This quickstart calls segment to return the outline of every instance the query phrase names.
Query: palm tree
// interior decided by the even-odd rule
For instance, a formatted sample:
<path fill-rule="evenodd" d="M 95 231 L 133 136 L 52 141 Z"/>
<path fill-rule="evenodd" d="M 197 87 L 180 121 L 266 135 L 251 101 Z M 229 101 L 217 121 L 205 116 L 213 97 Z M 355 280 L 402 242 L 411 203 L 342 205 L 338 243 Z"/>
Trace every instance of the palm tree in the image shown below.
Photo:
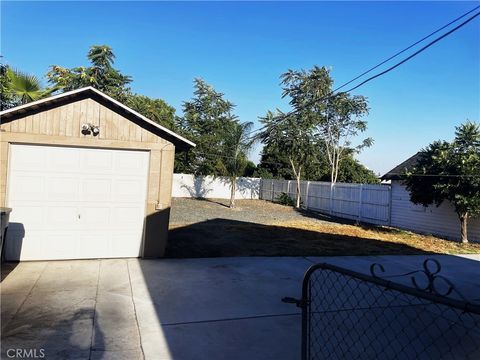
<path fill-rule="evenodd" d="M 21 104 L 26 104 L 26 103 L 38 100 L 51 94 L 56 88 L 46 89 L 42 88 L 40 82 L 36 76 L 19 71 L 8 68 L 7 72 L 8 82 L 8 87 L 13 96 L 17 98 Z"/>
<path fill-rule="evenodd" d="M 229 177 L 231 190 L 230 204 L 230 208 L 234 208 L 235 206 L 236 181 L 238 176 L 241 176 L 244 172 L 248 161 L 247 156 L 249 151 L 253 144 L 253 141 L 247 136 L 250 134 L 253 123 L 249 122 L 243 123 L 239 123 L 235 122 L 231 130 L 226 133 L 223 144 L 223 154 L 221 160 L 224 174 Z"/>

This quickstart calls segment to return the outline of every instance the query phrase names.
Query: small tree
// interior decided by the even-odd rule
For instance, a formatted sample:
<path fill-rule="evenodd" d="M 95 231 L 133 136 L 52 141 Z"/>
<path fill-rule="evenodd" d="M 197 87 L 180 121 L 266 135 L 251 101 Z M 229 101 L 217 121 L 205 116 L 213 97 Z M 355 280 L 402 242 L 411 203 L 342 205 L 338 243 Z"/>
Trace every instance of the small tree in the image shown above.
<path fill-rule="evenodd" d="M 480 124 L 472 122 L 467 122 L 456 128 L 454 142 L 438 141 L 431 144 L 421 152 L 416 165 L 412 168 L 407 170 L 405 183 L 410 193 L 410 199 L 413 203 L 425 206 L 433 204 L 439 206 L 446 200 L 453 204 L 460 221 L 461 242 L 468 243 L 468 219 L 480 215 Z"/>
<path fill-rule="evenodd" d="M 293 111 L 284 114 L 279 110 L 275 113 L 269 112 L 260 120 L 264 124 L 265 130 L 258 136 L 267 147 L 274 148 L 287 157 L 296 181 L 296 207 L 300 208 L 301 200 L 300 183 L 306 164 L 312 160 L 315 153 L 316 140 L 315 135 L 315 125 L 323 120 L 324 102 L 317 101 L 329 93 L 332 82 L 328 68 L 316 66 L 309 71 L 302 70 L 298 71 L 290 70 L 281 75 L 283 90 L 282 97 L 289 97 Z"/>
<path fill-rule="evenodd" d="M 294 116 L 286 116 L 281 113 L 274 114 L 269 111 L 266 116 L 260 120 L 265 125 L 265 129 L 260 135 L 263 143 L 267 146 L 276 148 L 281 153 L 286 155 L 294 176 L 296 183 L 296 207 L 300 209 L 301 199 L 300 185 L 305 166 L 313 158 L 314 148 L 314 140 L 313 127 L 308 122 L 296 121 L 298 118 Z"/>
<path fill-rule="evenodd" d="M 221 164 L 223 175 L 225 175 L 229 178 L 231 191 L 230 198 L 230 208 L 234 208 L 235 204 L 236 182 L 238 177 L 243 175 L 248 164 L 247 156 L 253 143 L 249 136 L 253 123 L 249 122 L 240 124 L 236 122 L 232 126 L 232 130 L 225 134 L 222 145 L 223 151 L 222 150 Z"/>
<path fill-rule="evenodd" d="M 324 145 L 330 167 L 330 179 L 332 186 L 337 182 L 341 163 L 344 159 L 353 153 L 358 153 L 364 148 L 372 145 L 374 141 L 370 138 L 365 139 L 358 145 L 353 145 L 353 139 L 367 129 L 367 123 L 360 118 L 368 114 L 368 107 L 366 98 L 362 96 L 351 96 L 346 93 L 340 93 L 328 99 L 327 100 L 326 113 L 323 121 L 318 124 L 318 133 L 321 140 Z"/>
<path fill-rule="evenodd" d="M 221 158 L 223 150 L 222 144 L 224 139 L 232 130 L 232 126 L 236 121 L 236 116 L 233 114 L 234 104 L 224 98 L 224 94 L 216 91 L 214 88 L 201 79 L 194 79 L 194 97 L 190 100 L 183 103 L 183 117 L 177 119 L 177 124 L 179 131 L 195 142 L 197 146 L 191 150 L 189 155 L 182 158 L 178 158 L 179 161 L 177 169 L 194 173 L 198 175 L 221 175 Z"/>

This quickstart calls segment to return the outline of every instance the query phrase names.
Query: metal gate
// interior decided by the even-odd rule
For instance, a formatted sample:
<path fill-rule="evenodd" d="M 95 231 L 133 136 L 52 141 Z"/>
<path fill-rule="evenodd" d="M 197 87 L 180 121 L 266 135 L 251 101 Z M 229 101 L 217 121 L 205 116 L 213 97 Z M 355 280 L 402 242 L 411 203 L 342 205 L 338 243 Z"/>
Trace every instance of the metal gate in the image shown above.
<path fill-rule="evenodd" d="M 293 303 L 302 308 L 302 360 L 327 359 L 480 359 L 480 305 L 467 301 L 448 279 L 439 274 L 441 270 L 441 264 L 435 259 L 427 259 L 423 264 L 423 269 L 404 274 L 385 276 L 383 266 L 379 264 L 370 265 L 370 276 L 329 264 L 320 264 L 312 266 L 303 277 L 302 299 L 284 298 L 284 302 Z"/>

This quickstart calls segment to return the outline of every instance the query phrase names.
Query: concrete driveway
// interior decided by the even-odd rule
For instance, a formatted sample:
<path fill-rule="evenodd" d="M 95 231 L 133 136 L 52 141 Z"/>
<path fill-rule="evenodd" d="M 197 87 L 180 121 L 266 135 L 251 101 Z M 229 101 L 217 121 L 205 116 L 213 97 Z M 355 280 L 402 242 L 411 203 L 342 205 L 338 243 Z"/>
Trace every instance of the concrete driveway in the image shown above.
<path fill-rule="evenodd" d="M 122 259 L 45 262 L 26 262 L 15 265 L 4 263 L 1 300 L 2 320 L 2 359 L 17 358 L 12 350 L 31 350 L 47 359 L 227 359 L 298 359 L 300 354 L 300 312 L 294 306 L 280 302 L 283 296 L 299 297 L 303 273 L 314 262 L 329 262 L 367 273 L 371 262 L 379 262 L 396 272 L 418 269 L 426 256 L 386 256 L 380 257 L 282 258 L 235 258 L 156 260 Z M 444 266 L 442 273 L 455 282 L 465 295 L 472 298 L 480 298 L 480 264 L 477 257 L 436 256 Z"/>

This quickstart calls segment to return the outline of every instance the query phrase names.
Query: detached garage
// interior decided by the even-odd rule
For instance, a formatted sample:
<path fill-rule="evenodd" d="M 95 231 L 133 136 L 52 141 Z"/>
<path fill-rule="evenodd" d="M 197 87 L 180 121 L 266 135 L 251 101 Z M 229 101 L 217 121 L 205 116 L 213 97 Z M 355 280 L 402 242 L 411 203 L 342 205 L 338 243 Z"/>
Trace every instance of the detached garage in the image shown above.
<path fill-rule="evenodd" d="M 89 87 L 68 92 L 1 112 L 0 137 L 0 206 L 12 207 L 4 252 L 6 260 L 43 260 L 136 257 L 158 257 L 163 255 L 167 240 L 175 148 L 182 151 L 194 146 L 192 142 L 150 120 L 94 88 Z"/>

